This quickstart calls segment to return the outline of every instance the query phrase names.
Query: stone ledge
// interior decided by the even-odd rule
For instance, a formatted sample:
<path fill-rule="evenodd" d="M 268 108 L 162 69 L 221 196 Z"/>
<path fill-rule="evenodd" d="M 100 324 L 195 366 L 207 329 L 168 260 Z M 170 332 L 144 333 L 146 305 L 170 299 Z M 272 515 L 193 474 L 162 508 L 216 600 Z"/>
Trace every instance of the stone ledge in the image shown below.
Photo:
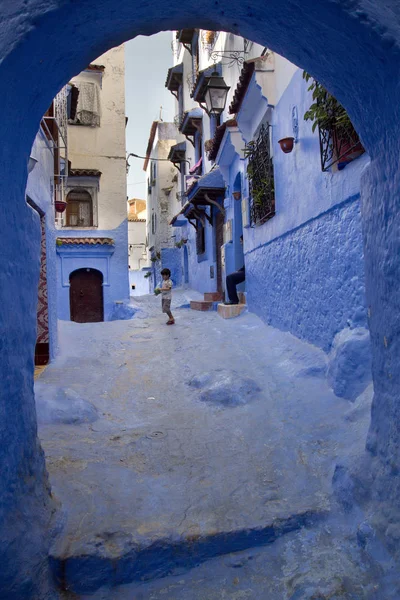
<path fill-rule="evenodd" d="M 244 312 L 246 308 L 246 304 L 227 305 L 220 303 L 218 306 L 218 313 L 223 319 L 228 319 L 240 316 Z"/>
<path fill-rule="evenodd" d="M 212 301 L 198 300 L 194 300 L 190 302 L 190 307 L 192 310 L 203 311 L 208 311 L 213 310 L 213 303 Z"/>
<path fill-rule="evenodd" d="M 222 293 L 218 292 L 211 292 L 209 293 L 204 293 L 204 300 L 208 302 L 220 302 L 223 300 L 223 296 Z"/>

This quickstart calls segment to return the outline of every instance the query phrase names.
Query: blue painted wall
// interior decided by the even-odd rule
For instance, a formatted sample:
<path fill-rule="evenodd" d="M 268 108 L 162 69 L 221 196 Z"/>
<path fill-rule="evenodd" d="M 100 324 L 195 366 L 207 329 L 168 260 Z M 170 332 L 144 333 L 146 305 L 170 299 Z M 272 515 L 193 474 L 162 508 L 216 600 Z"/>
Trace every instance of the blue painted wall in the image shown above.
<path fill-rule="evenodd" d="M 53 178 L 54 170 L 53 154 L 49 147 L 45 136 L 40 129 L 36 137 L 30 154 L 38 161 L 32 172 L 29 175 L 26 189 L 26 193 L 41 210 L 45 213 L 47 274 L 48 310 L 50 356 L 53 359 L 57 350 L 57 281 L 56 258 L 56 249 L 54 244 L 55 218 L 54 206 L 52 204 L 52 200 L 51 183 Z"/>
<path fill-rule="evenodd" d="M 244 229 L 247 297 L 249 308 L 271 325 L 287 330 L 301 338 L 329 350 L 334 337 L 349 321 L 363 326 L 367 324 L 366 311 L 362 232 L 359 196 L 361 176 L 370 159 L 366 154 L 350 164 L 342 171 L 321 172 L 318 133 L 312 133 L 311 124 L 304 121 L 303 116 L 313 100 L 302 77 L 302 71 L 298 69 L 273 112 L 272 136 L 276 198 L 276 215 L 263 225 Z M 299 140 L 291 154 L 283 154 L 277 142 L 280 138 L 293 135 L 291 117 L 293 105 L 297 106 L 299 118 Z"/>
<path fill-rule="evenodd" d="M 367 326 L 360 208 L 358 196 L 291 231 L 251 251 L 246 253 L 246 281 L 247 299 L 250 309 L 271 325 L 288 331 L 328 351 L 336 333 L 348 326 L 348 322 L 358 326 Z"/>
<path fill-rule="evenodd" d="M 180 287 L 182 284 L 182 271 L 183 249 L 182 249 L 176 247 L 172 248 L 161 248 L 161 269 L 168 268 L 171 272 L 171 279 L 173 283 L 174 287 Z"/>
<path fill-rule="evenodd" d="M 90 246 L 60 246 L 57 251 L 58 258 L 57 262 L 58 278 L 58 317 L 62 320 L 70 320 L 69 281 L 69 274 L 79 268 L 91 268 L 99 270 L 103 273 L 104 320 L 109 320 L 113 312 L 114 302 L 129 299 L 129 288 L 127 220 L 126 219 L 117 229 L 91 232 L 90 237 L 109 237 L 115 241 L 115 245 L 110 255 L 111 247 L 102 245 Z M 84 237 L 84 231 L 69 230 L 63 229 L 57 231 L 58 237 Z"/>
<path fill-rule="evenodd" d="M 140 270 L 130 270 L 129 274 L 130 296 L 138 296 L 145 295 L 149 293 L 149 278 L 144 277 L 148 271 L 142 269 Z M 132 285 L 134 285 L 136 289 L 132 290 Z"/>
<path fill-rule="evenodd" d="M 202 293 L 216 291 L 217 287 L 216 257 L 215 246 L 215 233 L 214 228 L 206 219 L 205 234 L 205 252 L 200 255 L 197 254 L 196 245 L 196 229 L 191 225 L 187 225 L 189 274 L 189 279 L 190 287 Z M 213 268 L 214 276 L 211 276 L 211 267 Z M 210 213 L 210 208 L 206 208 L 209 215 Z"/>
<path fill-rule="evenodd" d="M 264 1 L 255 0 L 250 11 L 245 11 L 240 0 L 230 0 L 229 11 L 217 10 L 214 4 L 190 0 L 185 3 L 173 0 L 165 13 L 164 3 L 155 1 L 149 13 L 149 5 L 110 0 L 84 0 L 74 7 L 63 0 L 54 0 L 44 8 L 42 0 L 3 0 L 1 7 L 0 34 L 0 79 L 7 83 L 7 92 L 0 95 L 0 212 L 0 321 L 2 352 L 0 402 L 1 473 L 0 498 L 0 519 L 2 530 L 0 589 L 7 600 L 52 597 L 46 570 L 49 531 L 50 501 L 42 454 L 37 442 L 33 387 L 33 349 L 35 344 L 36 292 L 39 273 L 39 225 L 25 201 L 26 165 L 40 119 L 58 90 L 73 76 L 108 48 L 138 34 L 149 34 L 161 30 L 189 27 L 240 31 L 244 37 L 266 44 L 316 76 L 344 103 L 371 156 L 371 164 L 363 175 L 361 211 L 363 224 L 367 301 L 372 342 L 375 398 L 373 405 L 370 449 L 377 458 L 370 485 L 372 497 L 387 502 L 384 522 L 388 522 L 392 506 L 397 507 L 400 490 L 400 427 L 399 423 L 400 357 L 399 346 L 400 264 L 398 259 L 400 186 L 398 171 L 400 132 L 397 97 L 399 93 L 400 6 L 396 0 L 359 0 L 355 5 L 336 0 L 271 0 L 266 14 Z M 355 194 L 349 191 L 342 200 Z"/>

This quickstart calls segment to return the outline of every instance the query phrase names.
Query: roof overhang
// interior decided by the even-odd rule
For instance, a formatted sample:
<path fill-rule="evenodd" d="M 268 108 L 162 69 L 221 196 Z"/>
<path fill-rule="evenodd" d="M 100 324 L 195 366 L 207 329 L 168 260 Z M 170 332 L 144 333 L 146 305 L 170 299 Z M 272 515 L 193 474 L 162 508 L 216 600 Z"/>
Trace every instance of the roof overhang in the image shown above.
<path fill-rule="evenodd" d="M 168 156 L 168 160 L 173 163 L 175 167 L 181 170 L 181 163 L 185 161 L 186 151 L 186 142 L 181 142 L 172 146 L 171 147 Z"/>
<path fill-rule="evenodd" d="M 101 171 L 94 169 L 71 169 L 73 168 L 69 169 L 68 177 L 70 178 L 77 177 L 93 177 L 97 178 L 101 177 L 102 173 Z"/>
<path fill-rule="evenodd" d="M 183 117 L 179 127 L 179 130 L 192 144 L 194 147 L 194 137 L 197 131 L 200 131 L 202 127 L 202 122 L 203 112 L 201 108 L 196 108 L 189 111 L 186 111 L 183 115 Z"/>
<path fill-rule="evenodd" d="M 224 208 L 218 202 L 225 197 L 225 185 L 223 177 L 219 169 L 218 168 L 211 171 L 193 183 L 186 193 L 189 203 L 195 206 L 214 206 L 223 212 L 224 212 Z"/>
<path fill-rule="evenodd" d="M 182 63 L 170 68 L 168 71 L 165 87 L 177 98 L 179 88 L 182 83 L 183 77 L 183 63 Z"/>
<path fill-rule="evenodd" d="M 210 150 L 208 153 L 208 159 L 211 161 L 215 161 L 216 157 L 217 157 L 220 146 L 227 128 L 237 127 L 237 123 L 235 119 L 229 119 L 223 123 L 223 124 L 216 128 L 212 141 L 212 145 Z"/>
<path fill-rule="evenodd" d="M 192 47 L 191 49 L 192 42 L 196 32 L 196 29 L 183 29 L 181 30 L 177 30 L 176 34 L 176 38 L 178 42 L 183 44 L 186 49 L 191 53 Z"/>

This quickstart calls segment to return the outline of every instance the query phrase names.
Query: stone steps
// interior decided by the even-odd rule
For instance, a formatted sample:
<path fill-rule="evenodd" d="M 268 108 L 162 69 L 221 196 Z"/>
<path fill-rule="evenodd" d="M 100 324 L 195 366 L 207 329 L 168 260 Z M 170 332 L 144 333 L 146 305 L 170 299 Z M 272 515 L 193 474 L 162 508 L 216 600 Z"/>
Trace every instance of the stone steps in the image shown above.
<path fill-rule="evenodd" d="M 241 315 L 245 311 L 247 307 L 246 302 L 246 292 L 238 292 L 239 304 L 235 305 L 226 305 L 220 302 L 217 307 L 218 315 L 225 319 L 234 318 Z"/>
<path fill-rule="evenodd" d="M 206 301 L 217 302 L 221 302 L 223 299 L 223 294 L 220 292 L 212 292 L 210 293 L 204 293 L 204 300 Z"/>
<path fill-rule="evenodd" d="M 192 310 L 201 311 L 210 311 L 214 310 L 214 302 L 212 301 L 200 300 L 192 300 L 190 303 L 190 307 Z"/>
<path fill-rule="evenodd" d="M 241 315 L 247 308 L 245 304 L 228 305 L 222 304 L 224 303 L 219 303 L 217 309 L 218 315 L 225 319 L 235 318 Z"/>
<path fill-rule="evenodd" d="M 75 547 L 75 553 L 53 550 L 50 554 L 50 563 L 55 580 L 60 589 L 75 594 L 92 594 L 102 587 L 111 588 L 132 582 L 142 582 L 152 580 L 193 568 L 215 557 L 273 543 L 284 534 L 314 525 L 326 516 L 326 512 L 313 512 L 312 510 L 290 515 L 285 518 L 278 518 L 260 527 L 230 531 L 215 531 L 207 535 L 201 536 L 192 534 L 185 537 L 172 536 L 168 539 L 155 539 L 143 545 L 138 544 L 133 535 L 106 532 L 93 536 L 93 540 L 86 540 L 81 549 Z"/>
<path fill-rule="evenodd" d="M 190 309 L 198 311 L 208 311 L 217 310 L 218 301 L 220 303 L 223 299 L 223 294 L 219 292 L 209 292 L 204 294 L 204 300 L 194 300 L 190 302 Z"/>

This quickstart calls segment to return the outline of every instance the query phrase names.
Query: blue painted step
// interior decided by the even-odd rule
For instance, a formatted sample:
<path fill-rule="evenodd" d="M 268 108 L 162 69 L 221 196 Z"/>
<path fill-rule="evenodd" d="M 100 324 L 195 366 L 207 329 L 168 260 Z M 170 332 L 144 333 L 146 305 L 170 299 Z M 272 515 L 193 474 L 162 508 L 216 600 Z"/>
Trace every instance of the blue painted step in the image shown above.
<path fill-rule="evenodd" d="M 103 540 L 98 542 L 98 551 L 68 556 L 68 551 L 61 556 L 54 554 L 50 556 L 50 562 L 56 582 L 60 589 L 78 594 L 91 594 L 102 586 L 113 587 L 135 581 L 141 582 L 160 578 L 195 567 L 208 560 L 222 555 L 272 543 L 284 534 L 311 526 L 325 517 L 326 513 L 310 511 L 292 515 L 285 519 L 278 519 L 264 527 L 259 528 L 215 533 L 207 536 L 189 536 L 178 541 L 169 539 L 160 539 L 147 546 L 125 544 L 124 552 L 117 555 L 111 539 L 107 540 L 107 534 L 103 534 Z"/>

